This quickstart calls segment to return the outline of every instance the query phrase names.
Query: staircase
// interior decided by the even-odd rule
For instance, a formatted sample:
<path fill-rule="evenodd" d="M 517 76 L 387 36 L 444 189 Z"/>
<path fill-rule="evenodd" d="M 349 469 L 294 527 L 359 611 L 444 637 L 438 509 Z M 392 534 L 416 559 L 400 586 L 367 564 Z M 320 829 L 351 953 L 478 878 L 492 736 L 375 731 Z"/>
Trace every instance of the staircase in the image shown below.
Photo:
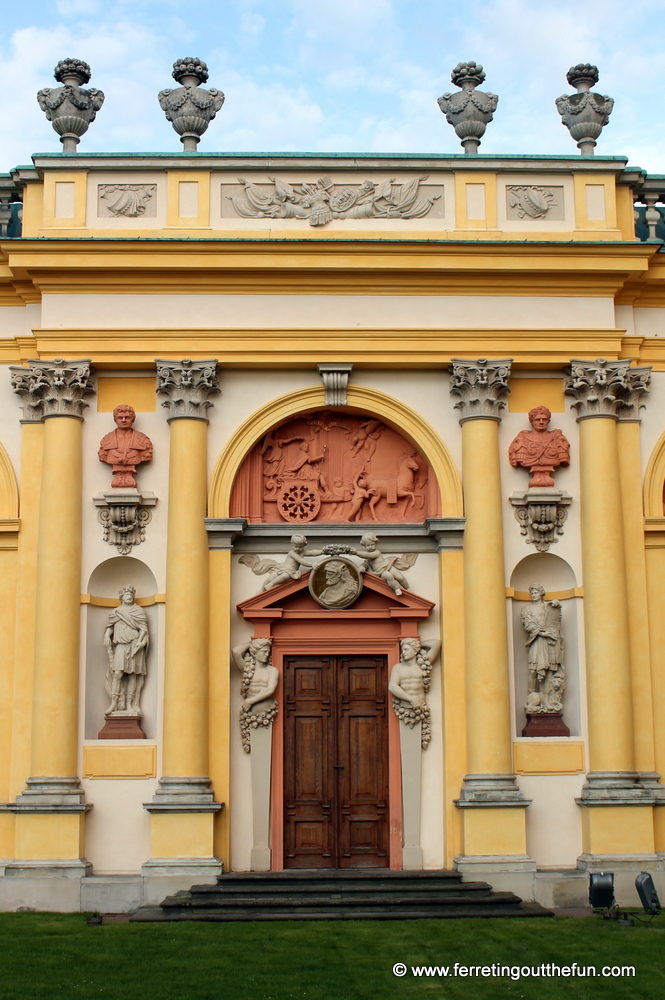
<path fill-rule="evenodd" d="M 309 870 L 260 873 L 233 873 L 219 876 L 215 885 L 196 886 L 168 897 L 157 907 L 142 906 L 130 919 L 137 922 L 202 920 L 207 921 L 386 919 L 447 918 L 457 917 L 552 916 L 551 912 L 534 902 L 525 903 L 511 892 L 495 892 L 485 882 L 463 882 L 461 875 L 453 871 L 391 871 L 384 869 L 358 870 Z"/>

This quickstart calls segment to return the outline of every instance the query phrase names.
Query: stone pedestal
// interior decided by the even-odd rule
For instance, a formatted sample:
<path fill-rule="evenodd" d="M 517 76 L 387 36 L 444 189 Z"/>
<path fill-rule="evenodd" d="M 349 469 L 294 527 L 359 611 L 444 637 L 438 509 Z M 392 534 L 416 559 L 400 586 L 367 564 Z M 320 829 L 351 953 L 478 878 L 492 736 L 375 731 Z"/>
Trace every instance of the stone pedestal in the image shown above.
<path fill-rule="evenodd" d="M 423 857 L 420 842 L 421 786 L 421 759 L 422 755 L 421 738 L 422 722 L 410 727 L 401 721 L 400 726 L 400 742 L 402 773 L 403 833 L 403 869 L 421 870 L 423 866 Z"/>
<path fill-rule="evenodd" d="M 527 544 L 533 544 L 538 551 L 548 551 L 550 546 L 558 541 L 557 536 L 563 535 L 563 526 L 568 514 L 567 509 L 573 499 L 568 493 L 550 488 L 530 488 L 525 491 L 512 493 L 510 501 L 515 508 L 515 515 Z"/>
<path fill-rule="evenodd" d="M 527 714 L 527 722 L 522 731 L 522 737 L 570 737 L 570 731 L 563 721 L 561 712 L 557 713 L 549 713 Z"/>
<path fill-rule="evenodd" d="M 141 717 L 137 715 L 124 715 L 120 716 L 112 715 L 107 715 L 105 718 L 105 724 L 98 734 L 98 739 L 102 740 L 109 739 L 145 739 L 146 737 L 140 726 L 140 721 Z"/>
<path fill-rule="evenodd" d="M 272 725 L 258 727 L 251 732 L 251 761 L 253 824 L 253 842 L 251 854 L 251 871 L 271 871 L 271 853 L 269 843 L 270 821 L 270 790 Z"/>
<path fill-rule="evenodd" d="M 128 555 L 134 545 L 141 544 L 145 539 L 145 528 L 152 518 L 151 508 L 157 503 L 157 497 L 151 492 L 140 493 L 136 488 L 119 488 L 94 496 L 93 501 L 98 510 L 98 520 L 104 527 L 104 539 L 108 544 L 116 546 L 120 555 Z"/>

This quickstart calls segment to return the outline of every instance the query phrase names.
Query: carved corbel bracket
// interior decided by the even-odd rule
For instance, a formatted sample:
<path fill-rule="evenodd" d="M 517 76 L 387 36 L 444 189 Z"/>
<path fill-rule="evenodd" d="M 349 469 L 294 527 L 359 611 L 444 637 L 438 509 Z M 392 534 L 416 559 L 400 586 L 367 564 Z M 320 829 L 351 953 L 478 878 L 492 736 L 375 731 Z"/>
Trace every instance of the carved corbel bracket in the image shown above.
<path fill-rule="evenodd" d="M 151 492 L 140 492 L 135 489 L 117 489 L 94 496 L 93 501 L 98 510 L 98 519 L 104 528 L 104 539 L 108 544 L 116 546 L 120 555 L 128 555 L 134 545 L 141 544 L 145 539 L 145 527 L 152 520 L 151 508 L 157 504 L 157 497 Z"/>
<path fill-rule="evenodd" d="M 323 381 L 326 405 L 337 406 L 347 406 L 347 391 L 349 375 L 353 367 L 353 363 L 319 363 L 316 368 Z"/>
<path fill-rule="evenodd" d="M 568 493 L 551 489 L 541 489 L 533 488 L 525 491 L 513 493 L 510 498 L 510 502 L 515 508 L 515 515 L 527 544 L 534 544 L 536 549 L 541 552 L 547 552 L 551 544 L 558 542 L 557 535 L 563 535 L 563 526 L 568 515 L 568 508 L 574 498 Z"/>

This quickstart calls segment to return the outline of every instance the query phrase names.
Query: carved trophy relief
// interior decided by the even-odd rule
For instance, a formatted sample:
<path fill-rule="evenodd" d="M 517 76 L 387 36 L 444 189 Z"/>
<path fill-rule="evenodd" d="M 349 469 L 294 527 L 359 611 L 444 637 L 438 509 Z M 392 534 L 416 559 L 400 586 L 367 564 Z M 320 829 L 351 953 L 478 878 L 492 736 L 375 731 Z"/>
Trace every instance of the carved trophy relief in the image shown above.
<path fill-rule="evenodd" d="M 290 523 L 296 527 L 312 521 L 358 523 L 423 522 L 427 516 L 437 516 L 439 503 L 438 491 L 428 463 L 399 433 L 375 418 L 331 411 L 323 411 L 296 418 L 266 434 L 244 461 L 234 485 L 231 503 L 232 516 L 245 517 L 253 523 Z"/>
<path fill-rule="evenodd" d="M 431 738 L 431 716 L 426 697 L 430 687 L 432 667 L 440 652 L 441 644 L 439 640 L 421 640 L 417 637 L 401 639 L 400 646 L 401 654 L 399 662 L 392 667 L 388 689 L 393 696 L 393 707 L 396 715 L 400 722 L 412 729 L 419 723 L 421 726 L 421 746 L 423 750 L 427 749 Z"/>
<path fill-rule="evenodd" d="M 238 217 L 251 219 L 304 219 L 313 227 L 325 225 L 334 220 L 403 219 L 421 218 L 428 215 L 435 202 L 442 198 L 442 194 L 430 191 L 423 198 L 419 185 L 429 179 L 426 175 L 398 184 L 395 177 L 377 182 L 366 180 L 358 184 L 336 184 L 328 175 L 309 182 L 293 183 L 280 178 L 269 177 L 267 182 L 257 182 L 238 177 L 238 187 L 223 184 L 223 198 L 230 203 Z"/>
<path fill-rule="evenodd" d="M 98 189 L 98 217 L 123 217 L 132 218 L 156 216 L 156 184 L 99 184 Z"/>
<path fill-rule="evenodd" d="M 147 672 L 147 654 L 149 643 L 148 621 L 144 609 L 135 602 L 136 589 L 129 585 L 119 591 L 120 604 L 110 613 L 103 640 L 108 656 L 108 663 L 105 680 L 105 688 L 110 700 L 110 706 L 105 714 L 106 724 L 99 734 L 99 739 L 128 738 L 145 738 L 139 722 L 142 717 L 140 699 Z"/>
<path fill-rule="evenodd" d="M 269 727 L 278 713 L 278 705 L 273 696 L 279 682 L 279 672 L 272 664 L 272 640 L 268 638 L 257 638 L 233 648 L 232 658 L 241 675 L 241 693 L 243 700 L 240 712 L 240 725 L 243 749 L 247 753 L 251 753 L 251 731 L 260 727 Z"/>
<path fill-rule="evenodd" d="M 527 637 L 526 641 L 528 661 L 528 693 L 524 708 L 527 716 L 527 724 L 522 732 L 522 736 L 569 736 L 570 732 L 563 722 L 563 697 L 565 688 L 564 645 L 562 630 L 562 609 L 559 601 L 545 601 L 545 587 L 535 582 L 529 589 L 531 604 L 521 608 L 522 625 Z"/>
<path fill-rule="evenodd" d="M 564 191 L 563 186 L 519 185 L 507 185 L 506 189 L 507 209 L 507 219 L 527 219 L 538 220 L 547 218 L 552 221 L 562 221 L 564 217 Z"/>

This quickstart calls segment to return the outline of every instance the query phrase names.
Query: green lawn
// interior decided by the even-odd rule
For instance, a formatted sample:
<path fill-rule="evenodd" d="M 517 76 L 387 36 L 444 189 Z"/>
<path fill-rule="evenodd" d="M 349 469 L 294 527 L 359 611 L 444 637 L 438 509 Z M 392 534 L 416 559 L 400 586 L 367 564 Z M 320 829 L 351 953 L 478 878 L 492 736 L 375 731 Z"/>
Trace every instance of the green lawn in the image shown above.
<path fill-rule="evenodd" d="M 592 1000 L 597 997 L 660 1000 L 665 996 L 665 914 L 648 926 L 618 927 L 598 918 L 412 920 L 408 921 L 276 922 L 201 924 L 112 924 L 88 928 L 85 916 L 53 914 L 1 914 L 0 919 L 0 999 L 7 1000 L 49 1000 L 54 997 L 113 1000 L 337 1000 L 361 998 L 520 998 Z M 453 978 L 454 962 L 467 965 L 539 966 L 543 963 L 596 965 L 597 978 Z M 635 965 L 635 978 L 601 978 L 600 971 L 602 966 Z M 451 966 L 449 978 L 414 976 L 410 966 Z M 391 967 L 401 961 L 409 968 L 405 977 L 395 977 Z"/>

